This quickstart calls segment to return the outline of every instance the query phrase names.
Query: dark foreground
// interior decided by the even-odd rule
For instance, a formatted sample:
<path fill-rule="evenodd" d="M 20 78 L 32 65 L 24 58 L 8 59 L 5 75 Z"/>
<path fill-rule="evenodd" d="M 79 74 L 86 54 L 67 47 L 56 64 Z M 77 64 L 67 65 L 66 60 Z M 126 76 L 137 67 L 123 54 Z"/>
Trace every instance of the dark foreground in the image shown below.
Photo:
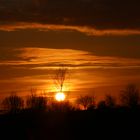
<path fill-rule="evenodd" d="M 1 115 L 0 118 L 0 139 L 3 140 L 78 140 L 83 139 L 87 140 L 94 139 L 112 139 L 110 140 L 119 139 L 117 140 L 129 138 L 134 140 L 136 139 L 140 139 L 140 110 L 129 110 L 119 109 L 117 110 L 101 110 L 83 111 L 63 112 L 49 112 L 47 113 L 35 111 L 23 111 L 19 113 L 15 114 L 9 114 Z"/>

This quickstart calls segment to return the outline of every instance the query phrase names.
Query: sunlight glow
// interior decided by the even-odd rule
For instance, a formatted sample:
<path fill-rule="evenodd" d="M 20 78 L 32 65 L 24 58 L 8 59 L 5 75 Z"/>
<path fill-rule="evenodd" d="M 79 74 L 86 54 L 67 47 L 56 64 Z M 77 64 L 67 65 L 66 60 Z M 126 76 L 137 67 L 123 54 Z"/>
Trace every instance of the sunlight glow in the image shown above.
<path fill-rule="evenodd" d="M 60 92 L 55 95 L 55 99 L 60 102 L 60 101 L 64 101 L 66 97 L 64 93 Z"/>

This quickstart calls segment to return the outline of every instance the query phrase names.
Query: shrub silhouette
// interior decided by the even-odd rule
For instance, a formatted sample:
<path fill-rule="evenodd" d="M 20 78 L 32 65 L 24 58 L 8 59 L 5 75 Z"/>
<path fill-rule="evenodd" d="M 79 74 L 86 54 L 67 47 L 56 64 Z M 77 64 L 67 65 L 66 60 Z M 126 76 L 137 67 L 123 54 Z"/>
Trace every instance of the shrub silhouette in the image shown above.
<path fill-rule="evenodd" d="M 140 102 L 140 96 L 139 91 L 135 85 L 129 85 L 123 90 L 122 91 L 122 92 L 120 96 L 120 98 L 122 105 L 126 107 L 133 108 L 138 107 Z"/>
<path fill-rule="evenodd" d="M 24 105 L 24 100 L 20 97 L 16 95 L 10 95 L 10 96 L 5 98 L 2 103 L 3 107 L 4 105 L 5 110 L 7 110 L 7 111 L 15 113 L 20 110 L 23 109 Z"/>
<path fill-rule="evenodd" d="M 47 98 L 39 96 L 34 95 L 30 95 L 32 96 L 29 96 L 26 102 L 27 108 L 34 110 L 45 110 L 47 105 Z"/>
<path fill-rule="evenodd" d="M 106 95 L 104 100 L 100 101 L 97 106 L 98 109 L 103 109 L 101 110 L 106 109 L 114 109 L 116 106 L 116 100 L 113 96 L 109 95 Z"/>
<path fill-rule="evenodd" d="M 106 103 L 104 100 L 102 101 L 100 101 L 97 105 L 97 109 L 101 109 L 102 110 L 107 108 Z"/>
<path fill-rule="evenodd" d="M 105 98 L 105 103 L 108 108 L 115 108 L 116 106 L 116 101 L 115 97 L 114 97 L 110 95 L 106 95 Z"/>
<path fill-rule="evenodd" d="M 90 96 L 83 96 L 79 97 L 76 101 L 76 103 L 83 106 L 85 110 L 86 110 L 92 107 L 93 108 L 95 106 L 94 97 Z"/>
<path fill-rule="evenodd" d="M 74 111 L 75 109 L 71 104 L 71 103 L 67 101 L 59 102 L 54 101 L 50 103 L 52 104 L 49 105 L 49 111 L 56 112 L 65 112 Z"/>

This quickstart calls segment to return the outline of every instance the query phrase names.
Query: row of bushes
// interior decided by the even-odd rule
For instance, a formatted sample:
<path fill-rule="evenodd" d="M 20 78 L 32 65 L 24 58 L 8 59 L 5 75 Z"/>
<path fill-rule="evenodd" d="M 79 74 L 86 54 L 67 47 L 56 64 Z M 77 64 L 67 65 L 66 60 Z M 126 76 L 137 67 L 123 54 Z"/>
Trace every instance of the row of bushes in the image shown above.
<path fill-rule="evenodd" d="M 49 99 L 49 98 L 41 96 L 38 96 L 34 94 L 35 95 L 28 96 L 27 100 L 26 101 L 22 98 L 18 96 L 15 94 L 11 95 L 10 96 L 5 98 L 2 102 L 2 104 L 1 104 L 3 109 L 7 112 L 7 111 L 10 112 L 14 112 L 12 113 L 18 112 L 22 110 L 29 109 L 27 110 L 38 111 L 60 111 L 62 112 L 75 110 L 76 108 L 72 106 L 72 104 L 68 101 L 59 102 L 52 100 Z"/>
<path fill-rule="evenodd" d="M 16 95 L 12 95 L 8 97 L 6 97 L 2 102 L 3 109 L 9 112 L 16 112 L 25 109 L 35 110 L 50 111 L 70 111 L 78 109 L 82 109 L 86 110 L 93 109 L 102 109 L 111 108 L 113 109 L 118 107 L 118 105 L 116 101 L 116 98 L 110 95 L 106 95 L 104 100 L 100 101 L 96 106 L 95 102 L 95 98 L 92 96 L 81 96 L 78 98 L 77 99 L 74 107 L 70 102 L 66 101 L 60 102 L 53 101 L 49 101 L 47 97 L 32 95 L 27 98 L 26 103 L 25 102 L 22 98 Z M 119 107 L 135 108 L 139 108 L 140 104 L 140 97 L 139 90 L 133 85 L 129 85 L 122 91 L 119 97 L 120 97 L 120 102 Z"/>

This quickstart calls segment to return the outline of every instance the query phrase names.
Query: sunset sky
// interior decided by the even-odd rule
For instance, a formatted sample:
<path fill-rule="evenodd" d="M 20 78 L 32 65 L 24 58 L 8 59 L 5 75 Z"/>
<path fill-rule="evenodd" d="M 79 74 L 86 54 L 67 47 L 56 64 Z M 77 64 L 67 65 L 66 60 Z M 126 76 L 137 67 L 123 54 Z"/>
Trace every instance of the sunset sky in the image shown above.
<path fill-rule="evenodd" d="M 85 94 L 91 94 L 96 93 L 96 96 L 101 96 L 106 93 L 116 94 L 121 88 L 130 83 L 133 83 L 140 87 L 140 7 L 140 0 L 60 0 L 0 0 L 0 98 L 9 95 L 11 91 L 17 91 L 18 94 L 24 96 L 32 87 L 40 90 L 44 90 L 48 93 L 56 90 L 52 78 L 52 76 L 57 68 L 62 64 L 68 67 L 68 76 L 64 90 L 69 91 L 70 96 L 74 97 Z"/>

